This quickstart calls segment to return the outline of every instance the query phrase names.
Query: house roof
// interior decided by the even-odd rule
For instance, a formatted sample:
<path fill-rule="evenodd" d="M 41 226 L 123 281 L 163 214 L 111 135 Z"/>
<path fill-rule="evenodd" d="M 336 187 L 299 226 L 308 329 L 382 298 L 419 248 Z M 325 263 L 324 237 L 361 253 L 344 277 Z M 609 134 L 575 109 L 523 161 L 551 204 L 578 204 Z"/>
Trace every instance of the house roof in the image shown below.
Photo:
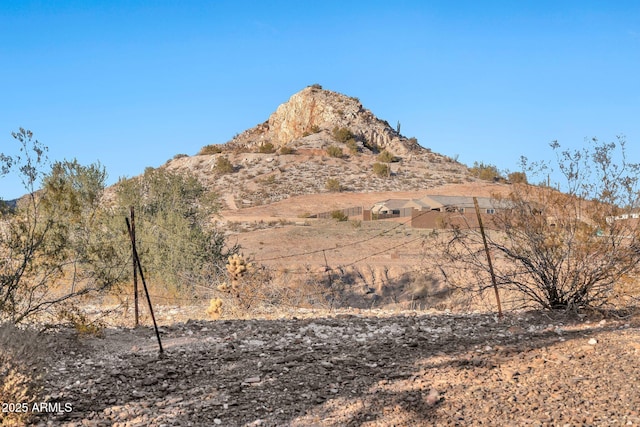
<path fill-rule="evenodd" d="M 454 196 L 432 195 L 428 195 L 420 199 L 424 204 L 428 205 L 431 210 L 438 210 L 444 207 L 469 208 L 474 208 L 473 196 Z M 495 203 L 491 198 L 485 197 L 476 197 L 480 209 L 487 209 L 496 208 Z"/>
<path fill-rule="evenodd" d="M 386 199 L 388 200 L 381 201 L 374 204 L 371 210 L 375 213 L 375 212 L 379 212 L 382 210 L 397 210 L 403 208 L 408 201 L 407 199 Z"/>
<path fill-rule="evenodd" d="M 396 210 L 404 208 L 414 208 L 422 210 L 440 210 L 447 207 L 464 208 L 474 209 L 473 196 L 456 196 L 434 195 L 428 195 L 418 199 L 389 199 L 375 203 L 371 210 L 374 212 L 379 212 L 382 210 Z M 480 209 L 492 209 L 499 207 L 499 203 L 492 199 L 487 197 L 476 197 Z"/>

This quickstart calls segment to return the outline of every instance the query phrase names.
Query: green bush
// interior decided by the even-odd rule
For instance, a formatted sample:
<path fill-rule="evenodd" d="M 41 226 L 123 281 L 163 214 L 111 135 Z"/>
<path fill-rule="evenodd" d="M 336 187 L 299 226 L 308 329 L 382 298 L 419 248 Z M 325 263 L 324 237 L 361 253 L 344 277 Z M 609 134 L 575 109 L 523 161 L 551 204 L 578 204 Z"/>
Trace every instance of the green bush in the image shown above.
<path fill-rule="evenodd" d="M 336 127 L 333 130 L 333 136 L 336 141 L 340 142 L 345 143 L 349 140 L 355 138 L 355 136 L 351 131 L 351 130 L 345 127 L 340 128 Z"/>
<path fill-rule="evenodd" d="M 359 147 L 355 139 L 351 138 L 346 143 L 347 146 L 349 150 L 352 154 L 357 154 L 359 151 Z"/>
<path fill-rule="evenodd" d="M 338 180 L 334 178 L 331 178 L 327 180 L 326 185 L 326 189 L 332 192 L 339 192 L 343 191 L 343 187 Z"/>
<path fill-rule="evenodd" d="M 385 150 L 379 154 L 377 158 L 378 161 L 381 162 L 386 163 L 390 163 L 396 160 L 395 156 L 393 154 L 386 150 Z"/>
<path fill-rule="evenodd" d="M 344 154 L 341 148 L 337 146 L 333 145 L 332 145 L 328 147 L 327 148 L 327 153 L 330 157 L 341 158 L 345 155 Z"/>
<path fill-rule="evenodd" d="M 20 156 L 0 154 L 0 169 L 5 173 L 15 174 L 22 181 L 26 195 L 9 212 L 3 212 L 0 239 L 0 323 L 5 321 L 17 324 L 41 314 L 46 318 L 51 308 L 63 301 L 76 301 L 81 295 L 94 294 L 109 289 L 123 279 L 121 263 L 126 261 L 117 250 L 122 223 L 117 231 L 108 228 L 114 214 L 101 202 L 105 187 L 106 171 L 99 163 L 84 167 L 75 160 L 49 163 L 46 154 L 47 148 L 35 139 L 31 131 L 22 128 L 12 134 L 20 147 Z M 43 170 L 47 167 L 51 168 L 48 174 Z"/>
<path fill-rule="evenodd" d="M 523 172 L 513 172 L 509 174 L 508 175 L 508 180 L 510 183 L 517 184 L 519 183 L 526 184 L 528 183 L 526 174 Z"/>
<path fill-rule="evenodd" d="M 284 145 L 286 146 L 282 146 L 279 151 L 281 155 L 288 155 L 293 154 L 295 153 L 295 149 L 291 147 Z"/>
<path fill-rule="evenodd" d="M 211 218 L 218 210 L 220 202 L 217 195 L 206 188 L 194 175 L 170 171 L 163 168 L 157 169 L 148 168 L 143 175 L 129 180 L 118 182 L 116 198 L 117 214 L 113 215 L 121 229 L 122 217 L 128 215 L 130 205 L 135 207 L 136 221 L 136 236 L 141 243 L 138 249 L 142 265 L 148 272 L 148 280 L 158 286 L 163 286 L 168 290 L 192 296 L 196 287 L 212 283 L 220 273 L 227 257 L 239 249 L 236 245 L 227 245 L 225 234 L 212 225 Z M 125 250 L 130 251 L 130 243 L 124 239 Z"/>
<path fill-rule="evenodd" d="M 479 163 L 476 161 L 473 166 L 470 170 L 471 175 L 482 180 L 493 181 L 498 178 L 500 178 L 500 175 L 496 166 L 489 164 L 485 164 L 482 162 Z"/>
<path fill-rule="evenodd" d="M 233 164 L 225 157 L 218 157 L 215 164 L 214 168 L 217 173 L 222 174 L 228 174 L 233 172 L 234 170 Z"/>
<path fill-rule="evenodd" d="M 223 150 L 221 145 L 217 144 L 210 144 L 212 145 L 207 145 L 201 148 L 201 149 L 198 153 L 198 155 L 209 155 L 218 154 L 222 152 Z"/>
<path fill-rule="evenodd" d="M 264 154 L 270 154 L 275 152 L 276 150 L 275 146 L 270 142 L 266 142 L 262 144 L 258 147 L 258 152 Z"/>
<path fill-rule="evenodd" d="M 389 165 L 381 163 L 376 162 L 373 166 L 373 171 L 376 176 L 383 177 L 389 177 L 390 175 L 390 169 Z"/>
<path fill-rule="evenodd" d="M 331 213 L 332 220 L 333 219 L 334 219 L 340 222 L 349 220 L 348 219 L 348 217 L 343 211 L 339 210 L 336 210 Z"/>

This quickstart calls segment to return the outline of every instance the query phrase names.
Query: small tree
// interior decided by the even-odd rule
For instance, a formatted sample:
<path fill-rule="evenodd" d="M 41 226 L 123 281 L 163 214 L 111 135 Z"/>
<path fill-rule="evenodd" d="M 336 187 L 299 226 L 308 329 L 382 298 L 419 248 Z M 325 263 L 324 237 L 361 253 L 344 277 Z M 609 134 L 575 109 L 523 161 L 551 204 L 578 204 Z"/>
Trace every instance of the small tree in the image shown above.
<path fill-rule="evenodd" d="M 615 285 L 626 276 L 638 272 L 640 260 L 640 241 L 639 220 L 634 218 L 640 207 L 638 182 L 640 165 L 626 162 L 624 138 L 619 138 L 617 143 L 601 143 L 594 138 L 581 150 L 562 150 L 557 141 L 551 145 L 557 155 L 558 169 L 564 178 L 563 192 L 548 186 L 514 185 L 510 194 L 505 197 L 496 197 L 496 204 L 502 208 L 492 217 L 491 226 L 495 230 L 487 235 L 489 248 L 494 257 L 494 274 L 498 285 L 504 289 L 513 291 L 524 304 L 550 309 L 563 309 L 602 305 L 606 303 Z M 452 284 L 463 287 L 462 280 L 468 283 L 474 278 L 480 278 L 477 290 L 485 289 L 489 273 L 479 233 L 469 228 L 453 227 L 453 237 L 446 240 L 444 264 L 439 266 Z M 542 171 L 541 164 L 533 164 L 527 169 Z"/>
<path fill-rule="evenodd" d="M 196 284 L 204 285 L 213 283 L 224 271 L 224 264 L 226 257 L 238 251 L 238 246 L 227 247 L 225 235 L 211 225 L 211 217 L 220 208 L 217 195 L 211 192 L 192 175 L 170 171 L 163 168 L 158 169 L 148 168 L 142 176 L 119 182 L 117 188 L 117 208 L 120 214 L 119 220 L 128 215 L 129 207 L 134 205 L 136 212 L 136 236 L 143 242 L 139 248 L 141 260 L 144 267 L 149 270 L 149 277 L 177 291 L 192 290 Z"/>
<path fill-rule="evenodd" d="M 42 171 L 47 164 L 46 148 L 33 138 L 32 132 L 21 129 L 12 135 L 20 144 L 21 156 L 1 156 L 4 165 L 3 172 L 9 172 L 16 168 L 23 181 L 27 194 L 19 200 L 14 210 L 5 212 L 1 217 L 0 238 L 0 319 L 17 323 L 57 305 L 83 295 L 108 289 L 120 281 L 123 266 L 127 260 L 116 250 L 122 233 L 110 233 L 108 225 L 110 216 L 100 205 L 106 177 L 104 169 L 98 164 L 85 167 L 74 161 L 56 162 L 48 175 Z M 36 190 L 38 183 L 42 183 L 42 189 Z"/>

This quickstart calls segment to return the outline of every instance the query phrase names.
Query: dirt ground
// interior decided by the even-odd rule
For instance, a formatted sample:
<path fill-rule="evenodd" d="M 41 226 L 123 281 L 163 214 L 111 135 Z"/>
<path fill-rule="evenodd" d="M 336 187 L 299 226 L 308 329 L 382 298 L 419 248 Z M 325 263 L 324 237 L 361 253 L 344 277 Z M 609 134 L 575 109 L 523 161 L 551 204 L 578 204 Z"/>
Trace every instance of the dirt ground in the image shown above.
<path fill-rule="evenodd" d="M 232 221 L 257 221 L 262 220 L 266 221 L 276 218 L 288 218 L 300 220 L 301 216 L 307 213 L 312 214 L 353 207 L 363 207 L 368 209 L 377 202 L 389 199 L 405 199 L 420 198 L 428 194 L 433 195 L 473 195 L 479 197 L 490 197 L 495 194 L 504 194 L 509 190 L 509 186 L 484 182 L 473 182 L 461 184 L 451 184 L 427 188 L 421 191 L 402 191 L 368 192 L 359 193 L 355 192 L 313 194 L 296 196 L 277 202 L 264 205 L 240 209 L 230 209 L 221 211 L 221 215 L 224 219 Z"/>
<path fill-rule="evenodd" d="M 75 330 L 60 328 L 52 330 L 42 344 L 48 350 L 45 389 L 47 410 L 34 414 L 32 425 L 45 426 L 333 426 L 589 426 L 640 425 L 640 316 L 511 312 L 501 319 L 490 313 L 462 313 L 438 310 L 420 311 L 345 309 L 329 312 L 301 310 L 281 318 L 213 321 L 200 320 L 205 307 L 160 309 L 161 338 L 165 352 L 160 356 L 153 328 L 108 327 L 101 337 L 79 336 Z M 273 205 L 223 212 L 225 221 L 247 223 L 248 230 L 231 235 L 242 245 L 246 255 L 270 267 L 292 270 L 305 265 L 382 269 L 394 280 L 394 269 L 405 271 L 421 266 L 421 231 L 390 224 L 360 224 L 320 222 L 302 226 L 291 224 L 260 229 L 256 224 L 291 217 L 291 222 L 304 221 L 299 214 L 372 203 L 398 194 L 366 194 L 356 201 L 353 194 L 297 197 Z M 389 284 L 363 274 L 364 285 L 383 296 L 380 286 Z M 438 194 L 452 194 L 452 187 L 442 188 Z M 459 192 L 471 190 L 468 186 L 460 186 Z M 317 247 L 329 250 L 311 253 Z"/>
<path fill-rule="evenodd" d="M 101 337 L 81 337 L 67 329 L 54 330 L 48 338 L 49 362 L 46 383 L 47 402 L 59 404 L 60 411 L 36 414 L 33 425 L 74 426 L 458 426 L 478 425 L 503 426 L 585 426 L 640 425 L 640 317 L 511 312 L 501 321 L 491 314 L 484 313 L 351 311 L 324 313 L 301 312 L 299 316 L 272 320 L 190 320 L 160 327 L 164 353 L 160 356 L 153 328 L 108 328 Z"/>

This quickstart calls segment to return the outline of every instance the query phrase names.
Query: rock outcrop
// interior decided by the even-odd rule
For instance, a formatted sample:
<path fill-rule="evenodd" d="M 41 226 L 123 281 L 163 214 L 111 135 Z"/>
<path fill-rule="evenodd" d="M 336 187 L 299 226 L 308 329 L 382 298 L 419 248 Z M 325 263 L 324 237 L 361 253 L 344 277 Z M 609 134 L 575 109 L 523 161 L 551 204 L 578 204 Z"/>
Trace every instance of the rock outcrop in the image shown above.
<path fill-rule="evenodd" d="M 358 99 L 324 89 L 317 85 L 312 85 L 295 94 L 285 103 L 279 106 L 267 121 L 234 137 L 227 145 L 232 148 L 255 147 L 268 142 L 278 148 L 318 133 L 322 133 L 327 143 L 332 142 L 332 131 L 336 128 L 347 128 L 363 146 L 375 147 L 380 150 L 387 149 L 395 154 L 402 155 L 421 148 L 415 139 L 402 136 L 385 121 L 379 119 L 369 110 L 364 108 Z"/>

